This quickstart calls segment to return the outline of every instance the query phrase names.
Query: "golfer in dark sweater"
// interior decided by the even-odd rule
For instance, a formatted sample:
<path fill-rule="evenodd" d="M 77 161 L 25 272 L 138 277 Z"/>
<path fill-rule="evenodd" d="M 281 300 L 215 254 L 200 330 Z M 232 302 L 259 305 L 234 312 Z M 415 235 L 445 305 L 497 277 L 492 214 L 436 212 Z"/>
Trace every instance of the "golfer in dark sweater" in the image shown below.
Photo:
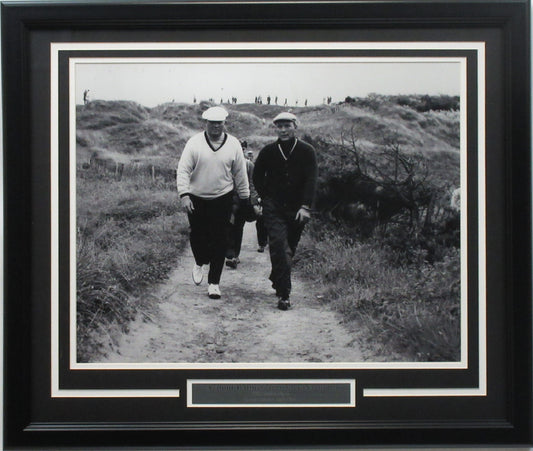
<path fill-rule="evenodd" d="M 259 154 L 254 167 L 253 180 L 257 192 L 263 203 L 263 216 L 268 233 L 271 267 L 270 279 L 278 297 L 278 309 L 285 310 L 290 308 L 291 276 L 292 260 L 305 225 L 309 221 L 311 209 L 314 203 L 317 179 L 317 167 L 315 150 L 312 146 L 296 138 L 295 133 L 297 126 L 296 116 L 286 112 L 278 115 L 273 120 L 278 136 L 277 141 L 264 147 Z"/>

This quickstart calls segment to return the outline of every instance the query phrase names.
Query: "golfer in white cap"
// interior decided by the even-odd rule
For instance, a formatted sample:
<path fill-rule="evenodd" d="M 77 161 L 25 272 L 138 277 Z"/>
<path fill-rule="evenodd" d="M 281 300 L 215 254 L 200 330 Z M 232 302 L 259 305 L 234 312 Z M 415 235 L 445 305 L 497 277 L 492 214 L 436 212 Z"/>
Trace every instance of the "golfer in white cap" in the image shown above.
<path fill-rule="evenodd" d="M 315 149 L 309 144 L 296 138 L 297 120 L 296 116 L 289 112 L 282 112 L 273 119 L 278 137 L 277 141 L 264 147 L 256 159 L 253 176 L 253 182 L 258 195 L 262 199 L 264 223 L 268 232 L 271 267 L 270 279 L 278 297 L 278 309 L 287 310 L 291 306 L 289 298 L 291 291 L 291 272 L 292 260 L 305 225 L 309 221 L 311 209 L 314 203 L 317 179 L 317 167 Z"/>
<path fill-rule="evenodd" d="M 210 298 L 217 299 L 221 297 L 219 285 L 225 258 L 226 246 L 226 234 L 231 213 L 234 188 L 242 202 L 249 202 L 250 193 L 245 161 L 239 140 L 225 132 L 225 121 L 228 114 L 224 108 L 216 106 L 208 109 L 201 115 L 206 121 L 206 130 L 191 137 L 186 144 L 179 162 L 177 172 L 177 187 L 184 209 L 188 215 L 190 226 L 190 242 L 195 261 L 192 273 L 194 283 L 198 285 L 202 282 L 204 275 L 204 266 L 209 264 L 208 283 L 208 294 Z"/>

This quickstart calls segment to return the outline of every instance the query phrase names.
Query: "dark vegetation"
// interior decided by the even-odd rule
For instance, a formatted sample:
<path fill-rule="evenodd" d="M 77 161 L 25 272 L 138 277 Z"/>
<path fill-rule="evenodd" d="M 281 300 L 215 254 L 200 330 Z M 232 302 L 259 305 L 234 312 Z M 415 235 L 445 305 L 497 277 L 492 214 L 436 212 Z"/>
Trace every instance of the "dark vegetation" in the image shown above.
<path fill-rule="evenodd" d="M 347 321 L 357 320 L 374 348 L 381 346 L 385 360 L 392 349 L 406 360 L 452 361 L 460 358 L 460 249 L 459 212 L 450 205 L 451 191 L 459 186 L 459 97 L 441 96 L 370 96 L 366 98 L 347 98 L 342 104 L 295 108 L 301 123 L 298 134 L 316 147 L 319 161 L 319 185 L 315 216 L 303 238 L 296 260 L 297 269 L 317 283 L 317 295 L 340 311 Z M 147 315 L 157 307 L 149 294 L 150 286 L 166 277 L 186 243 L 187 225 L 175 192 L 174 170 L 186 139 L 202 128 L 201 113 L 209 104 L 164 104 L 150 110 L 132 102 L 94 102 L 78 108 L 77 148 L 78 162 L 78 360 L 85 361 L 98 349 L 100 337 L 113 335 L 114 328 L 127 328 L 129 320 L 138 314 Z M 246 140 L 255 153 L 275 135 L 269 121 L 283 108 L 273 105 L 239 104 L 226 106 L 230 112 L 228 131 Z"/>
<path fill-rule="evenodd" d="M 385 349 L 392 349 L 415 360 L 430 361 L 451 361 L 459 359 L 460 345 L 459 313 L 460 291 L 459 212 L 450 207 L 450 198 L 441 180 L 433 175 L 431 162 L 423 154 L 404 152 L 393 135 L 385 138 L 382 144 L 371 151 L 361 148 L 354 134 L 349 142 L 333 143 L 315 140 L 314 144 L 319 150 L 320 172 L 316 220 L 305 238 L 298 264 L 311 277 L 325 287 L 324 299 L 337 307 L 348 319 L 355 318 L 368 330 L 368 334 L 383 343 Z"/>
<path fill-rule="evenodd" d="M 460 107 L 460 97 L 456 96 L 442 95 L 438 96 L 420 95 L 410 95 L 384 96 L 376 94 L 371 94 L 364 98 L 351 97 L 349 96 L 345 98 L 345 103 L 375 109 L 385 102 L 407 107 L 419 112 L 438 111 L 458 111 Z"/>

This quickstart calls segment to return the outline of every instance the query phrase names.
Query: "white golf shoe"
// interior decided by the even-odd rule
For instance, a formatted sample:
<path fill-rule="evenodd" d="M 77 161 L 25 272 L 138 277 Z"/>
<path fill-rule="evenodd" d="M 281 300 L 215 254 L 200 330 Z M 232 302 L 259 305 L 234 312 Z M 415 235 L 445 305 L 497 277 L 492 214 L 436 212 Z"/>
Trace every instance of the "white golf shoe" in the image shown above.
<path fill-rule="evenodd" d="M 209 284 L 208 287 L 208 294 L 209 298 L 214 299 L 218 299 L 222 296 L 221 295 L 220 289 L 218 284 Z"/>
<path fill-rule="evenodd" d="M 200 285 L 202 281 L 204 276 L 203 267 L 195 264 L 192 271 L 192 277 L 193 281 L 196 285 Z"/>

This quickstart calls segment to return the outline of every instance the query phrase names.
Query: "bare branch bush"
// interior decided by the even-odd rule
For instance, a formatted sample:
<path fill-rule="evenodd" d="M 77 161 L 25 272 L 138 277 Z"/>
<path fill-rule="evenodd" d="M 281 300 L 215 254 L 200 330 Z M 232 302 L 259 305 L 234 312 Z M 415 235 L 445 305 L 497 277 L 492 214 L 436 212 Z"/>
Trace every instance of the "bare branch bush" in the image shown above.
<path fill-rule="evenodd" d="M 376 237 L 384 244 L 400 250 L 408 260 L 419 259 L 439 260 L 445 253 L 447 247 L 458 246 L 458 214 L 449 210 L 449 189 L 445 188 L 435 171 L 430 170 L 428 156 L 408 145 L 398 130 L 387 128 L 387 124 L 371 125 L 363 118 L 357 118 L 344 128 L 337 138 L 309 138 L 318 149 L 320 171 L 317 209 L 331 220 L 349 224 L 361 239 Z"/>

